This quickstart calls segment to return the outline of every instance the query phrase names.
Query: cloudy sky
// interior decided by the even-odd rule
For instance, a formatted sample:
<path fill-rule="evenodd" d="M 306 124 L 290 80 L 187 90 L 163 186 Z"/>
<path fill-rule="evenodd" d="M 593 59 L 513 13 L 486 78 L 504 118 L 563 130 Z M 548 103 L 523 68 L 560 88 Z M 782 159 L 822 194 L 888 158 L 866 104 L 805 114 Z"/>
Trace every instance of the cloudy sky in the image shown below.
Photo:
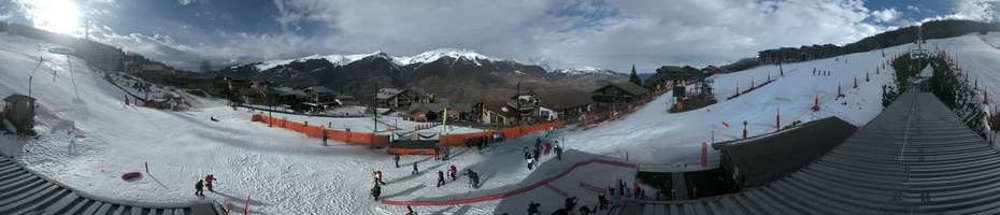
<path fill-rule="evenodd" d="M 665 64 L 718 65 L 753 56 L 759 50 L 785 46 L 832 43 L 843 44 L 890 29 L 931 19 L 956 18 L 1000 22 L 1000 0 L 886 0 L 880 1 L 834 0 L 505 0 L 353 0 L 349 1 L 327 0 L 0 0 L 0 20 L 27 24 L 52 31 L 90 38 L 125 48 L 181 68 L 195 69 L 202 60 L 209 60 L 215 66 L 269 59 L 288 58 L 318 54 L 346 54 L 367 53 L 380 50 L 395 56 L 407 56 L 438 48 L 470 49 L 485 55 L 559 68 L 593 66 L 624 72 L 633 64 L 642 72 L 652 72 L 656 66 Z"/>

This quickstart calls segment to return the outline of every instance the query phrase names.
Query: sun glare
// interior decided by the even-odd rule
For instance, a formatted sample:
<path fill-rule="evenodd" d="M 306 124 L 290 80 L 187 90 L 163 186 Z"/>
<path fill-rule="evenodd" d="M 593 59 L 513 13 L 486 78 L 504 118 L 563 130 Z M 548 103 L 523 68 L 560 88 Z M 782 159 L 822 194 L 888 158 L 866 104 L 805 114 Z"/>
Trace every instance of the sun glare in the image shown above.
<path fill-rule="evenodd" d="M 80 12 L 74 0 L 30 0 L 25 3 L 27 11 L 32 21 L 36 27 L 58 33 L 70 35 L 75 35 L 80 27 Z"/>

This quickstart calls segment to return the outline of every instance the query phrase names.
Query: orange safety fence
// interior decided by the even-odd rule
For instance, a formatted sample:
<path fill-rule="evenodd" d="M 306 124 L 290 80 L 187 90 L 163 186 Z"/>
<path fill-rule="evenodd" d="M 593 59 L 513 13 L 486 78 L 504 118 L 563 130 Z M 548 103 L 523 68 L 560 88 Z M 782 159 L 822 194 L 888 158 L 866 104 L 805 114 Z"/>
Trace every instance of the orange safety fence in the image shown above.
<path fill-rule="evenodd" d="M 494 133 L 498 132 L 503 134 L 505 138 L 518 138 L 537 131 L 546 131 L 552 128 L 565 128 L 566 126 L 565 122 L 561 121 L 554 121 L 556 122 L 528 125 L 524 125 L 515 127 L 501 128 L 499 131 L 489 130 L 483 132 L 473 133 L 457 134 L 439 135 L 439 142 L 441 145 L 454 146 L 464 146 L 467 139 L 475 139 L 482 138 L 487 139 L 491 137 Z"/>
<path fill-rule="evenodd" d="M 274 126 L 283 128 L 301 133 L 314 138 L 323 138 L 325 134 L 328 139 L 349 143 L 356 144 L 373 145 L 377 146 L 386 145 L 389 143 L 389 135 L 377 135 L 372 133 L 335 130 L 325 128 L 321 125 L 317 126 L 308 124 L 308 122 L 303 123 L 299 123 L 287 120 L 270 117 L 258 114 L 252 115 L 252 121 L 257 121 Z"/>

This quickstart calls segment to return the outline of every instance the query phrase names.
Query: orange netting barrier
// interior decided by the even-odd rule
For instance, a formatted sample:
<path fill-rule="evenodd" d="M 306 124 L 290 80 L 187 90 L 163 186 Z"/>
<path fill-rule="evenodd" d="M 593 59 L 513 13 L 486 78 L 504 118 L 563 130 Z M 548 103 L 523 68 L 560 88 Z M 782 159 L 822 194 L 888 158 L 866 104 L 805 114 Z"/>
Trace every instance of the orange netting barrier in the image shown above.
<path fill-rule="evenodd" d="M 504 135 L 504 138 L 508 138 L 512 139 L 521 137 L 537 131 L 546 131 L 555 128 L 565 128 L 566 126 L 565 122 L 561 121 L 554 121 L 556 122 L 529 125 L 525 125 L 514 127 L 502 128 L 497 131 L 495 130 L 489 130 L 477 133 L 453 134 L 443 135 L 439 136 L 439 142 L 441 145 L 454 146 L 464 146 L 467 139 L 489 139 L 493 134 L 498 132 Z"/>
<path fill-rule="evenodd" d="M 272 126 L 279 127 L 298 132 L 314 138 L 323 138 L 324 134 L 329 139 L 348 143 L 379 146 L 386 145 L 389 143 L 389 135 L 378 135 L 371 133 L 346 131 L 327 129 L 322 126 L 309 125 L 308 122 L 304 123 L 299 123 L 287 120 L 270 117 L 258 114 L 252 115 L 252 121 L 258 121 Z"/>

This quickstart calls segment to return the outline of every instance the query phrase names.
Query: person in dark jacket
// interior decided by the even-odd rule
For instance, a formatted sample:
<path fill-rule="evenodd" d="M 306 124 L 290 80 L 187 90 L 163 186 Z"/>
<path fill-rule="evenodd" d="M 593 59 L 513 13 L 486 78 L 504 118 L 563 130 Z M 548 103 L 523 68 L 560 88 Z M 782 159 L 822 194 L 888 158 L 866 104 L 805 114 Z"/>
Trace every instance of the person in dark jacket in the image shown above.
<path fill-rule="evenodd" d="M 540 203 L 532 202 L 529 204 L 528 210 L 527 208 L 528 215 L 536 215 L 540 214 L 539 209 L 540 205 L 541 205 Z"/>
<path fill-rule="evenodd" d="M 407 205 L 407 211 L 406 215 L 416 215 L 418 214 L 414 211 L 413 210 L 411 206 L 409 205 Z"/>
<path fill-rule="evenodd" d="M 203 180 L 200 179 L 196 184 L 195 187 L 196 190 L 195 195 L 198 196 L 204 196 L 203 192 L 203 188 L 204 184 Z"/>
<path fill-rule="evenodd" d="M 438 173 L 437 187 L 440 187 L 444 185 L 445 183 L 444 177 L 444 173 L 441 171 L 436 172 Z"/>
<path fill-rule="evenodd" d="M 417 162 L 414 162 L 412 165 L 412 170 L 411 174 L 414 175 L 418 174 L 419 173 L 418 166 Z"/>
<path fill-rule="evenodd" d="M 577 197 L 572 197 L 565 199 L 564 204 L 565 208 L 567 212 L 573 211 L 577 203 Z"/>
<path fill-rule="evenodd" d="M 400 162 L 400 158 L 399 154 L 395 154 L 394 157 L 395 164 L 396 168 L 399 168 L 400 167 L 399 160 Z"/>
<path fill-rule="evenodd" d="M 599 210 L 603 210 L 608 209 L 608 201 L 604 194 L 599 194 L 598 197 L 598 201 L 599 205 L 597 209 Z"/>
<path fill-rule="evenodd" d="M 372 189 L 371 190 L 371 194 L 376 201 L 379 200 L 381 193 L 381 189 L 380 185 L 376 183 Z"/>
<path fill-rule="evenodd" d="M 562 147 L 560 145 L 556 145 L 554 149 L 554 150 L 556 154 L 557 160 L 561 160 L 563 151 Z"/>

